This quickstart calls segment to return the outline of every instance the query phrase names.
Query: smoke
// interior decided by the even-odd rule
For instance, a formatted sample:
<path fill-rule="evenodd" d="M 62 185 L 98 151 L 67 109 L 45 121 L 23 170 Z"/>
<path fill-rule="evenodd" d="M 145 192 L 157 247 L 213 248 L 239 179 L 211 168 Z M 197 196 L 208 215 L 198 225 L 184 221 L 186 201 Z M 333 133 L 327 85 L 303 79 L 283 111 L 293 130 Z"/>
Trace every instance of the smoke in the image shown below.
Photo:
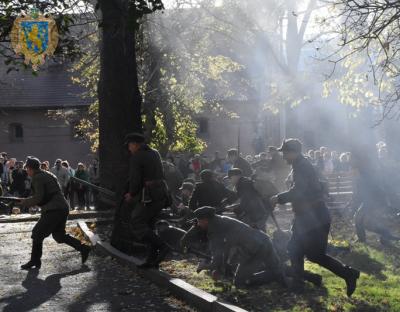
<path fill-rule="evenodd" d="M 256 0 L 242 1 L 230 0 L 218 1 L 204 0 L 190 1 L 170 0 L 165 2 L 166 11 L 151 18 L 154 38 L 153 43 L 162 49 L 167 46 L 180 56 L 180 61 L 189 60 L 191 56 L 223 55 L 242 65 L 242 69 L 224 76 L 232 91 L 232 95 L 223 101 L 223 109 L 236 113 L 248 129 L 246 140 L 251 141 L 259 136 L 265 138 L 265 145 L 275 143 L 285 137 L 294 136 L 303 140 L 307 148 L 314 148 L 324 145 L 343 151 L 351 150 L 356 146 L 373 146 L 380 140 L 391 142 L 396 128 L 393 124 L 374 127 L 379 109 L 367 104 L 365 97 L 353 92 L 351 96 L 356 99 L 356 103 L 346 103 L 346 98 L 340 91 L 352 92 L 352 82 L 343 83 L 332 88 L 329 96 L 323 97 L 327 77 L 332 69 L 332 63 L 320 56 L 323 48 L 325 56 L 337 48 L 332 40 L 334 31 L 322 22 L 332 13 L 327 6 L 316 0 L 272 0 L 266 1 Z M 194 70 L 193 63 L 189 62 L 178 65 L 176 76 L 186 76 L 188 71 Z M 203 81 L 206 86 L 206 100 L 221 98 L 218 89 L 207 85 L 207 81 Z M 336 75 L 327 80 L 341 79 L 344 75 Z M 366 82 L 362 87 L 368 91 L 371 86 Z M 228 103 L 240 102 L 242 106 Z M 361 73 L 366 68 L 358 68 Z M 346 67 L 342 67 L 342 71 L 346 72 Z"/>

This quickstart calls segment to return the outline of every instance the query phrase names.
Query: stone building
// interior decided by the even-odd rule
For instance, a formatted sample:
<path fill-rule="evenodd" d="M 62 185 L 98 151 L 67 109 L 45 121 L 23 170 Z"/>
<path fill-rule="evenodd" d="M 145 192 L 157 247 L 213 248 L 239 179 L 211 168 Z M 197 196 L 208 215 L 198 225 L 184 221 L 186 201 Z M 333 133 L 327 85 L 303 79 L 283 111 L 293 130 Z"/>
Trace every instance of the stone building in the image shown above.
<path fill-rule="evenodd" d="M 74 168 L 79 161 L 88 162 L 91 157 L 90 147 L 88 143 L 83 141 L 75 129 L 76 121 L 63 118 L 55 118 L 54 111 L 75 112 L 76 117 L 88 109 L 88 102 L 81 97 L 83 90 L 71 82 L 71 75 L 66 65 L 49 63 L 35 75 L 29 70 L 10 71 L 7 75 L 5 65 L 0 65 L 0 152 L 7 152 L 9 156 L 24 160 L 27 155 L 33 155 L 38 157 L 42 160 L 49 160 L 51 165 L 56 158 L 67 159 Z"/>

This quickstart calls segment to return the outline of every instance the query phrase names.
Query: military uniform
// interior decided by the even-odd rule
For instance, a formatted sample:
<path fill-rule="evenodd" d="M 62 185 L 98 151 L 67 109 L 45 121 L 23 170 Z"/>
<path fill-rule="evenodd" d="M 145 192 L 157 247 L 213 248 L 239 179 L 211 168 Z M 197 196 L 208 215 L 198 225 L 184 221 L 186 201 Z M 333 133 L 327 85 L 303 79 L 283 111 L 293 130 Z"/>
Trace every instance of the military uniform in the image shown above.
<path fill-rule="evenodd" d="M 209 240 L 212 257 L 211 267 L 217 269 L 223 265 L 225 255 L 229 254 L 230 249 L 235 248 L 238 253 L 238 263 L 234 278 L 234 283 L 237 287 L 261 282 L 269 282 L 273 280 L 282 281 L 284 276 L 279 259 L 268 236 L 264 233 L 252 228 L 240 221 L 232 218 L 217 215 L 209 219 L 207 234 Z"/>
<path fill-rule="evenodd" d="M 129 225 L 131 232 L 136 240 L 149 244 L 150 248 L 149 256 L 144 265 L 146 267 L 156 266 L 167 253 L 167 246 L 153 230 L 156 219 L 162 209 L 170 205 L 171 202 L 164 176 L 164 172 L 160 155 L 158 151 L 149 147 L 147 144 L 143 143 L 144 139 L 143 135 L 134 133 L 127 136 L 126 141 L 126 145 L 131 142 L 139 145 L 139 149 L 130 156 L 129 179 L 127 194 L 129 194 L 132 200 L 124 202 L 125 215 L 130 212 Z"/>
<path fill-rule="evenodd" d="M 69 212 L 69 206 L 63 194 L 59 183 L 56 176 L 51 173 L 41 170 L 37 170 L 33 175 L 31 184 L 33 195 L 26 199 L 22 200 L 21 205 L 24 207 L 41 206 L 41 217 L 33 229 L 32 234 L 32 238 L 33 242 L 32 247 L 31 262 L 36 264 L 40 268 L 42 252 L 43 240 L 51 234 L 57 243 L 64 243 L 83 253 L 88 253 L 89 247 L 81 244 L 81 242 L 67 234 L 65 230 L 66 223 Z"/>
<path fill-rule="evenodd" d="M 266 224 L 268 217 L 268 212 L 266 207 L 261 196 L 257 191 L 254 186 L 253 181 L 245 177 L 241 177 L 238 182 L 237 187 L 236 185 L 237 194 L 240 200 L 240 203 L 234 210 L 235 213 L 241 221 L 249 225 L 254 228 L 266 232 Z"/>
<path fill-rule="evenodd" d="M 317 172 L 309 161 L 301 153 L 301 143 L 296 140 L 289 140 L 284 143 L 280 150 L 286 152 L 294 152 L 298 154 L 292 164 L 293 174 L 293 186 L 286 192 L 278 194 L 278 204 L 292 203 L 294 214 L 294 219 L 291 238 L 288 244 L 288 250 L 292 268 L 296 277 L 296 281 L 301 285 L 301 282 L 304 278 L 304 255 L 309 260 L 320 265 L 346 280 L 348 284 L 348 295 L 350 296 L 355 288 L 355 280 L 359 277 L 359 272 L 344 265 L 335 259 L 327 255 L 326 252 L 331 221 L 329 213 L 324 201 L 323 188 L 318 178 Z"/>
<path fill-rule="evenodd" d="M 239 156 L 238 156 L 236 160 L 233 165 L 233 168 L 239 168 L 242 172 L 243 176 L 247 177 L 251 177 L 253 173 L 253 171 L 250 164 L 243 158 Z"/>
<path fill-rule="evenodd" d="M 189 203 L 189 208 L 193 211 L 200 207 L 207 206 L 215 207 L 218 211 L 222 208 L 221 206 L 223 199 L 228 199 L 228 201 L 232 201 L 236 199 L 236 194 L 228 189 L 222 184 L 217 181 L 213 180 L 207 180 L 196 184 L 196 186 Z"/>

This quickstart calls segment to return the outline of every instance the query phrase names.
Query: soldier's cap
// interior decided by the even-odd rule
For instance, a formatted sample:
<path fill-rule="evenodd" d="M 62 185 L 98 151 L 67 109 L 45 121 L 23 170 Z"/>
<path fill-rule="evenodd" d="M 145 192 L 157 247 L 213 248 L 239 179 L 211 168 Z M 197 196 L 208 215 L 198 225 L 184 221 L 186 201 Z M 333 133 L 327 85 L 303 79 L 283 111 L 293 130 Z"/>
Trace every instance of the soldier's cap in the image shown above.
<path fill-rule="evenodd" d="M 32 156 L 28 156 L 26 160 L 25 166 L 28 168 L 36 170 L 40 168 L 40 162 L 38 158 Z"/>
<path fill-rule="evenodd" d="M 228 178 L 230 178 L 234 176 L 238 176 L 242 175 L 242 170 L 238 168 L 233 168 L 229 170 L 228 173 Z"/>
<path fill-rule="evenodd" d="M 134 132 L 126 135 L 124 141 L 124 145 L 128 145 L 130 143 L 143 143 L 145 140 L 145 138 L 143 134 L 138 132 Z"/>
<path fill-rule="evenodd" d="M 301 153 L 302 151 L 302 143 L 297 139 L 288 139 L 283 142 L 281 147 L 277 150 L 280 152 L 292 152 Z"/>
<path fill-rule="evenodd" d="M 193 212 L 195 217 L 199 220 L 204 219 L 209 219 L 214 217 L 216 213 L 216 212 L 215 208 L 209 206 L 205 206 L 197 209 Z"/>
<path fill-rule="evenodd" d="M 194 184 L 189 182 L 184 182 L 180 188 L 179 190 L 187 190 L 191 192 L 194 190 Z"/>
<path fill-rule="evenodd" d="M 202 181 L 207 181 L 212 179 L 214 175 L 214 173 L 210 170 L 209 169 L 205 169 L 200 172 L 200 177 Z"/>

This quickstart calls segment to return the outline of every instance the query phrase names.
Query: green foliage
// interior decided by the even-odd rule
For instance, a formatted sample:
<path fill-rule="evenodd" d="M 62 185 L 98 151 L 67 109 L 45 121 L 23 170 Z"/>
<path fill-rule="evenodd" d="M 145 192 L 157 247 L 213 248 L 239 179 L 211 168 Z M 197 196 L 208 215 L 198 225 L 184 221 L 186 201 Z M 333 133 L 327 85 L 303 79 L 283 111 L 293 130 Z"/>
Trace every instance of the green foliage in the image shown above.
<path fill-rule="evenodd" d="M 393 93 L 396 87 L 396 79 L 388 74 L 385 74 L 377 78 L 375 72 L 370 69 L 370 62 L 366 53 L 354 53 L 347 55 L 354 48 L 348 45 L 339 55 L 344 59 L 336 65 L 335 71 L 330 79 L 325 80 L 323 85 L 322 96 L 325 97 L 336 96 L 339 102 L 352 108 L 357 112 L 364 108 L 371 106 L 378 107 L 382 104 L 382 99 L 385 95 Z"/>
<path fill-rule="evenodd" d="M 164 154 L 169 151 L 174 152 L 184 152 L 201 153 L 206 146 L 205 142 L 198 138 L 197 137 L 197 126 L 189 116 L 183 116 L 179 115 L 179 112 L 175 112 L 174 117 L 175 120 L 173 132 L 176 139 L 170 144 L 168 139 L 165 125 L 166 125 L 165 116 L 157 109 L 155 113 L 156 126 L 153 130 L 152 135 L 151 146 L 160 150 Z"/>
<path fill-rule="evenodd" d="M 161 36 L 163 30 L 151 31 L 143 26 L 142 30 L 138 35 L 138 51 L 137 56 L 139 79 L 139 87 L 144 99 L 143 110 L 144 114 L 143 119 L 151 144 L 164 154 L 168 151 L 188 151 L 200 154 L 206 146 L 205 142 L 198 137 L 197 132 L 196 116 L 204 111 L 208 111 L 217 114 L 224 112 L 220 101 L 233 95 L 233 91 L 225 76 L 241 70 L 242 66 L 225 56 L 221 55 L 209 55 L 207 49 L 209 44 L 204 40 L 200 41 L 195 53 L 188 51 L 175 49 L 169 45 L 169 41 Z M 95 101 L 97 95 L 97 85 L 100 65 L 98 55 L 89 48 L 88 53 L 75 65 L 73 81 L 83 86 L 88 90 L 83 96 L 91 98 Z M 87 115 L 83 117 L 78 127 L 92 143 L 92 149 L 96 149 L 98 145 L 98 105 L 96 101 Z M 98 45 L 98 38 L 93 34 L 90 38 L 92 46 Z M 212 88 L 219 91 L 212 96 L 207 94 L 207 89 Z M 159 40 L 155 46 L 154 40 Z"/>

